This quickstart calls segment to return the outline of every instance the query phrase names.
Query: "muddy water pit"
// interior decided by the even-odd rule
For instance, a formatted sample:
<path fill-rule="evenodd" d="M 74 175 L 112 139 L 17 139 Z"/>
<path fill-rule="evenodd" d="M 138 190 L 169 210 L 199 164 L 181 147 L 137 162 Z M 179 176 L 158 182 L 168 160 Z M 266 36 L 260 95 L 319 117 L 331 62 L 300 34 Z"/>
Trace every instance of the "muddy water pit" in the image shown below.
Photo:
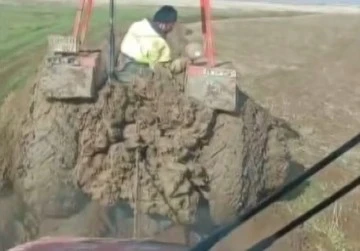
<path fill-rule="evenodd" d="M 101 88 L 95 102 L 67 101 L 50 101 L 45 98 L 37 81 L 33 86 L 28 112 L 22 120 L 22 125 L 18 132 L 12 132 L 15 144 L 7 146 L 12 148 L 11 160 L 1 164 L 2 182 L 12 189 L 12 195 L 3 194 L 1 198 L 0 247 L 4 250 L 12 245 L 45 235 L 100 236 L 129 236 L 132 232 L 132 221 L 131 210 L 125 210 L 129 206 L 133 209 L 137 183 L 139 187 L 138 198 L 138 209 L 141 215 L 140 236 L 152 236 L 169 225 L 169 221 L 159 221 L 144 215 L 160 216 L 179 224 L 195 224 L 200 222 L 196 213 L 200 199 L 208 200 L 210 216 L 215 224 L 224 224 L 232 220 L 237 213 L 259 201 L 263 194 L 281 185 L 288 178 L 290 157 L 287 148 L 287 140 L 296 136 L 283 122 L 273 117 L 249 98 L 240 93 L 239 113 L 230 115 L 216 112 L 188 98 L 180 90 L 182 84 L 174 80 L 149 80 L 138 79 L 133 85 L 125 86 L 114 82 Z"/>

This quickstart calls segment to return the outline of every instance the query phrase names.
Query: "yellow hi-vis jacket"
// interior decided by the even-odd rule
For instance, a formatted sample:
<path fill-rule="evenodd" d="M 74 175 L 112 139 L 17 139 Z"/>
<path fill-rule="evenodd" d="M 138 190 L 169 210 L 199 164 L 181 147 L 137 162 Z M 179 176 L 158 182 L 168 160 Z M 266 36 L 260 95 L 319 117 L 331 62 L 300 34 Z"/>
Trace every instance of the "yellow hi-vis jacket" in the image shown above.
<path fill-rule="evenodd" d="M 147 19 L 143 19 L 143 20 L 133 23 L 124 37 L 121 44 L 121 53 L 135 60 L 136 62 L 141 63 L 149 64 L 150 68 L 154 69 L 153 68 L 156 63 L 163 63 L 171 61 L 171 51 L 169 46 L 165 39 L 159 34 L 154 29 L 151 24 Z"/>

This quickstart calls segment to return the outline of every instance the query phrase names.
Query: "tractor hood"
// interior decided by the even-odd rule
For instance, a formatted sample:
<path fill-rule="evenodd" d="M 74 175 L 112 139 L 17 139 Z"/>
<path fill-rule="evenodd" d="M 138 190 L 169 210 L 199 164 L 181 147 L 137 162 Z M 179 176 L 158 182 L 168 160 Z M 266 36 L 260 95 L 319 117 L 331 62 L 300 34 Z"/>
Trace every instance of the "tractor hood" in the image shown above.
<path fill-rule="evenodd" d="M 75 251 L 79 250 L 88 251 L 171 251 L 185 251 L 190 249 L 184 245 L 164 243 L 148 240 L 134 240 L 128 239 L 124 240 L 105 238 L 82 238 L 62 237 L 60 238 L 42 238 L 38 240 L 20 245 L 9 250 L 10 251 L 56 251 L 60 250 L 65 251 Z"/>

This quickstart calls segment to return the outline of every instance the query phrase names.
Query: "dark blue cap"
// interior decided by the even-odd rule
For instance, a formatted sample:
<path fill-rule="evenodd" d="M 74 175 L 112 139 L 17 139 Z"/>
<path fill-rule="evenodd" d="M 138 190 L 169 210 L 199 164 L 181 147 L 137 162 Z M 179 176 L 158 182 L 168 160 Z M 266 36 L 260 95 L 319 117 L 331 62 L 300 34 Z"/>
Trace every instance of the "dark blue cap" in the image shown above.
<path fill-rule="evenodd" d="M 177 12 L 175 8 L 173 6 L 165 5 L 166 6 L 162 6 L 155 14 L 153 18 L 154 23 L 155 22 L 164 23 L 175 23 L 177 20 Z"/>

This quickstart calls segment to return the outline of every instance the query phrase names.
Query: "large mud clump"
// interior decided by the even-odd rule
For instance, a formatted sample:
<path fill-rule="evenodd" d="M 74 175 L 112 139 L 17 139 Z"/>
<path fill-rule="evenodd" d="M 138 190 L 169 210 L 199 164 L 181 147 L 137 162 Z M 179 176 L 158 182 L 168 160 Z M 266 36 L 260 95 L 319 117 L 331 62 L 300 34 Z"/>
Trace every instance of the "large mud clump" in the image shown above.
<path fill-rule="evenodd" d="M 181 222 L 188 222 L 195 209 L 199 195 L 193 187 L 205 187 L 206 175 L 202 166 L 195 163 L 195 158 L 198 158 L 203 142 L 207 137 L 214 119 L 214 112 L 189 101 L 184 95 L 180 95 L 176 86 L 157 85 L 139 80 L 132 86 L 123 86 L 119 84 L 107 85 L 100 92 L 96 103 L 80 103 L 48 102 L 35 86 L 29 116 L 24 124 L 23 135 L 19 147 L 18 163 L 12 177 L 16 190 L 23 194 L 25 202 L 42 217 L 64 217 L 78 212 L 86 199 L 85 193 L 109 206 L 123 199 L 132 203 L 134 197 L 135 185 L 136 155 L 138 151 L 140 177 L 139 182 L 141 190 L 140 198 L 142 210 L 148 213 L 160 213 Z"/>
<path fill-rule="evenodd" d="M 122 201 L 128 203 L 144 214 L 166 216 L 178 223 L 187 224 L 194 223 L 200 198 L 208 199 L 212 220 L 217 224 L 223 224 L 230 221 L 241 211 L 259 201 L 265 192 L 276 188 L 287 179 L 290 159 L 286 142 L 292 133 L 283 122 L 275 118 L 243 94 L 239 94 L 239 110 L 235 115 L 214 111 L 187 97 L 182 91 L 183 82 L 155 77 L 150 80 L 138 79 L 131 85 L 112 83 L 100 88 L 96 100 L 87 102 L 79 100 L 65 101 L 46 99 L 37 81 L 33 86 L 29 109 L 17 134 L 16 146 L 11 146 L 10 160 L 1 166 L 4 184 L 9 184 L 31 214 L 36 226 L 31 236 L 59 234 L 93 236 L 105 236 L 112 227 L 107 215 L 107 209 Z"/>
<path fill-rule="evenodd" d="M 86 118 L 86 126 L 79 136 L 80 148 L 78 160 L 80 160 L 75 167 L 76 176 L 78 183 L 84 192 L 107 205 L 112 205 L 122 199 L 128 201 L 134 206 L 136 188 L 138 184 L 141 211 L 145 213 L 165 215 L 179 222 L 189 222 L 194 213 L 199 195 L 193 187 L 201 188 L 205 186 L 206 174 L 202 166 L 196 164 L 195 159 L 199 157 L 202 141 L 206 140 L 214 118 L 214 112 L 204 107 L 198 106 L 190 102 L 173 86 L 168 86 L 139 81 L 130 86 L 112 85 L 104 88 L 99 101 L 100 113 Z M 95 117 L 101 117 L 102 121 L 93 124 Z"/>

